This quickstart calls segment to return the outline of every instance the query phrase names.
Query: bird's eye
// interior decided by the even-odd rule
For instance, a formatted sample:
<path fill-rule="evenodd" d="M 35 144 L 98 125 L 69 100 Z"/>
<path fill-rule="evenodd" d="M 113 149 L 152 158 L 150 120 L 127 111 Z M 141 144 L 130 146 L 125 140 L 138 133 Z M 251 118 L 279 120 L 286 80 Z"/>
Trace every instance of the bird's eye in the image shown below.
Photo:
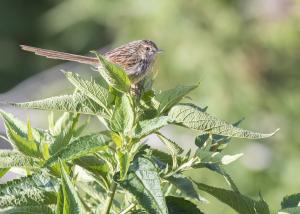
<path fill-rule="evenodd" d="M 150 47 L 146 47 L 146 50 L 149 51 L 150 49 Z"/>

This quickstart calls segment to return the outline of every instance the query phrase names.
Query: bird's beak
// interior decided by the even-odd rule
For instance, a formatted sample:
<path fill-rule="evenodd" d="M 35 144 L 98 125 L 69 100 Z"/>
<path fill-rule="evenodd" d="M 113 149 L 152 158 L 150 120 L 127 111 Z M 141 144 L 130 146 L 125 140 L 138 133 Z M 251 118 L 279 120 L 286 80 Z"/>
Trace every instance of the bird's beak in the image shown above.
<path fill-rule="evenodd" d="M 161 53 L 165 51 L 163 50 L 158 48 L 156 52 L 157 53 Z"/>

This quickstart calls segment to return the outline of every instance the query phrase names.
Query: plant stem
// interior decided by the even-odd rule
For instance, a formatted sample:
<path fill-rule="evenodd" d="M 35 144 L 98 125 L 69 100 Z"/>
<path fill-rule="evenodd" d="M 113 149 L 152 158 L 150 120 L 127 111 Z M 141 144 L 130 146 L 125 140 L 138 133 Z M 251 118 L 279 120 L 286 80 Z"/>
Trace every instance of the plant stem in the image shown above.
<path fill-rule="evenodd" d="M 137 204 L 133 203 L 131 204 L 121 212 L 120 213 L 120 214 L 124 214 L 128 213 L 131 209 L 135 207 L 136 205 Z"/>
<path fill-rule="evenodd" d="M 112 181 L 109 192 L 108 193 L 106 200 L 104 204 L 104 207 L 102 212 L 100 213 L 103 214 L 109 214 L 110 212 L 110 210 L 114 196 L 117 186 L 117 182 L 116 184 L 114 181 Z"/>
<path fill-rule="evenodd" d="M 165 196 L 168 196 L 172 189 L 173 185 L 174 184 L 170 184 L 165 194 Z"/>

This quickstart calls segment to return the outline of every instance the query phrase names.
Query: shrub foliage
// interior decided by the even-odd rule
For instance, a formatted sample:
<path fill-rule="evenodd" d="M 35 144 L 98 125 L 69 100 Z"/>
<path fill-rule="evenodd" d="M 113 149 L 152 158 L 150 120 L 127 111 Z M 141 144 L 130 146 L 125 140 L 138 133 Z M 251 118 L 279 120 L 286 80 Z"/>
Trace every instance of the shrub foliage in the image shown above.
<path fill-rule="evenodd" d="M 143 83 L 144 89 L 139 97 L 130 91 L 130 80 L 122 69 L 98 56 L 99 60 L 103 65 L 96 80 L 87 80 L 71 72 L 63 72 L 75 89 L 75 93 L 22 103 L 9 103 L 16 107 L 64 112 L 55 122 L 52 112 L 49 117 L 49 128 L 45 130 L 32 127 L 29 120 L 26 124 L 7 112 L 0 110 L 6 130 L 7 138 L 14 150 L 0 150 L 0 177 L 4 176 L 11 169 L 16 167 L 25 169 L 27 175 L 0 185 L 0 213 L 103 213 L 153 213 L 157 214 L 176 213 L 200 213 L 206 199 L 201 196 L 201 192 L 207 192 L 239 213 L 269 213 L 268 205 L 262 198 L 255 200 L 241 194 L 231 178 L 222 167 L 240 158 L 242 154 L 228 155 L 223 151 L 232 138 L 260 139 L 269 137 L 276 133 L 266 134 L 249 131 L 238 127 L 239 123 L 231 124 L 207 114 L 207 109 L 182 101 L 190 91 L 196 89 L 199 85 L 181 86 L 165 91 L 156 91 L 151 88 L 151 78 L 146 79 Z M 198 134 L 194 142 L 197 147 L 196 151 L 185 152 L 170 136 L 166 136 L 159 130 L 168 125 L 178 126 L 195 130 Z M 187 176 L 185 170 L 207 168 L 223 176 L 229 187 L 225 189 L 198 182 Z M 83 131 L 89 120 L 82 124 L 79 117 L 84 114 L 96 117 L 106 128 L 95 133 L 83 134 Z M 299 212 L 299 194 L 284 197 L 281 212 L 290 213 Z M 149 135 L 156 135 L 169 151 L 165 152 L 150 147 L 144 142 Z"/>

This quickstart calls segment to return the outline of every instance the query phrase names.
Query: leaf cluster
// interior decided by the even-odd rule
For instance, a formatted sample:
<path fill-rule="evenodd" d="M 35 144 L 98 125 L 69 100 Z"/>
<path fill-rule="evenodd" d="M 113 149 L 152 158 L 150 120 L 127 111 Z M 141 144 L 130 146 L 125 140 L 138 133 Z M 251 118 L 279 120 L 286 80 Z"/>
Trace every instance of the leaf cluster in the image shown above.
<path fill-rule="evenodd" d="M 97 55 L 103 66 L 99 70 L 99 80 L 87 80 L 71 72 L 63 72 L 75 89 L 75 93 L 22 103 L 10 103 L 15 107 L 45 110 L 53 112 L 64 112 L 55 122 L 52 112 L 48 119 L 50 128 L 44 130 L 32 127 L 29 119 L 27 124 L 1 109 L 0 114 L 3 119 L 8 140 L 14 149 L 0 151 L 0 176 L 4 176 L 11 169 L 16 167 L 26 169 L 27 175 L 13 181 L 0 185 L 0 213 L 104 213 L 188 213 L 202 213 L 200 209 L 207 200 L 201 196 L 201 192 L 207 192 L 240 213 L 269 213 L 268 205 L 262 198 L 255 200 L 241 194 L 233 180 L 222 167 L 238 159 L 242 154 L 227 155 L 224 150 L 232 138 L 260 139 L 272 136 L 276 132 L 269 134 L 264 134 L 247 130 L 237 127 L 240 123 L 231 124 L 210 115 L 206 110 L 191 103 L 182 102 L 189 92 L 196 89 L 198 85 L 180 86 L 164 91 L 156 91 L 141 84 L 141 96 L 137 97 L 131 90 L 132 85 L 124 70 Z M 168 125 L 178 126 L 195 130 L 198 134 L 195 141 L 198 150 L 185 153 L 182 147 L 169 137 L 160 132 L 160 129 Z M 197 182 L 192 178 L 186 176 L 185 171 L 206 168 L 223 176 L 230 189 L 224 189 Z M 95 133 L 83 134 L 83 130 L 89 121 L 83 123 L 80 119 L 83 114 L 96 117 L 106 128 Z M 167 153 L 147 146 L 144 141 L 152 133 L 169 149 Z M 281 209 L 288 213 L 296 208 L 298 196 L 285 198 Z"/>

